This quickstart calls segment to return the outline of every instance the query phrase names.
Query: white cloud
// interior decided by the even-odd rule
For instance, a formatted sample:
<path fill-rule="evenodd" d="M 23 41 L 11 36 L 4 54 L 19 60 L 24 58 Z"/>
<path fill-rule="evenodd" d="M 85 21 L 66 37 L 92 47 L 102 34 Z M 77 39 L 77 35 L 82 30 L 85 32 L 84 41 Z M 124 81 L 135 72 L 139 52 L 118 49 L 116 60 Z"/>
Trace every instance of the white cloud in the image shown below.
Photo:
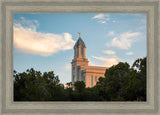
<path fill-rule="evenodd" d="M 125 49 L 126 50 L 130 48 L 132 44 L 133 43 L 142 38 L 141 37 L 140 35 L 142 34 L 138 32 L 132 32 L 134 33 L 129 32 L 125 32 L 127 33 L 124 33 L 117 37 L 115 37 L 110 41 L 112 42 L 105 44 L 109 47 L 116 47 L 121 49 Z"/>
<path fill-rule="evenodd" d="M 133 52 L 127 52 L 126 55 L 133 55 Z"/>
<path fill-rule="evenodd" d="M 103 24 L 110 20 L 109 16 L 110 18 L 110 15 L 109 14 L 105 14 L 99 13 L 101 14 L 98 14 L 91 18 L 96 19 L 100 20 L 97 22 L 102 23 L 103 23 Z"/>
<path fill-rule="evenodd" d="M 109 55 L 111 55 L 115 54 L 115 52 L 111 50 L 106 50 L 102 52 Z"/>
<path fill-rule="evenodd" d="M 108 35 L 111 36 L 115 35 L 114 31 L 110 31 L 109 30 Z"/>
<path fill-rule="evenodd" d="M 20 21 L 18 21 L 16 20 L 14 24 L 14 43 L 15 47 L 25 52 L 46 56 L 50 55 L 59 51 L 62 51 L 72 49 L 75 42 L 72 38 L 71 34 L 67 33 L 57 34 L 49 33 L 45 33 L 37 32 L 36 29 L 38 25 L 38 21 L 34 20 L 26 20 L 26 19 L 22 17 Z"/>
<path fill-rule="evenodd" d="M 99 23 L 103 23 L 103 24 L 107 22 L 105 21 L 98 21 Z"/>
<path fill-rule="evenodd" d="M 101 13 L 99 14 L 98 14 L 91 18 L 96 19 L 104 19 L 105 15 Z"/>
<path fill-rule="evenodd" d="M 107 57 L 102 57 L 92 56 L 92 58 L 102 61 L 103 65 L 102 63 L 101 66 L 111 67 L 112 66 L 118 64 L 118 63 L 120 59 L 119 60 L 117 56 Z"/>
<path fill-rule="evenodd" d="M 14 20 L 14 26 L 18 27 L 21 26 L 25 28 L 31 29 L 32 31 L 36 31 L 36 29 L 39 25 L 39 22 L 36 20 L 27 20 L 23 17 L 20 17 L 20 20 Z"/>

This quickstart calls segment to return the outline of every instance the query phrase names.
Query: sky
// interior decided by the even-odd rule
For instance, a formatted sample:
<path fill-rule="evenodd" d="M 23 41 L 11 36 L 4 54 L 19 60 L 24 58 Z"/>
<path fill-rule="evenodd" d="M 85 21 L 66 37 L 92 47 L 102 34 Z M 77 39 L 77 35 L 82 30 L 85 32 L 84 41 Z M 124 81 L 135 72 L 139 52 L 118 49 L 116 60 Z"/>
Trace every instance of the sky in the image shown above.
<path fill-rule="evenodd" d="M 94 66 L 110 67 L 119 63 L 120 62 L 126 62 L 132 65 L 135 60 L 146 56 L 146 14 L 132 14 L 130 13 L 126 14 L 106 13 L 108 14 L 96 13 L 69 14 L 57 13 L 51 14 L 14 14 L 13 36 L 14 42 L 14 60 L 13 58 L 14 65 L 14 69 L 18 72 L 23 72 L 30 68 L 34 68 L 35 70 L 43 72 L 54 71 L 55 74 L 58 75 L 61 83 L 66 83 L 71 81 L 71 62 L 74 56 L 74 52 L 73 47 L 75 43 L 79 37 L 79 32 L 81 32 L 81 37 L 84 42 L 86 46 L 86 56 L 89 61 L 89 65 Z"/>

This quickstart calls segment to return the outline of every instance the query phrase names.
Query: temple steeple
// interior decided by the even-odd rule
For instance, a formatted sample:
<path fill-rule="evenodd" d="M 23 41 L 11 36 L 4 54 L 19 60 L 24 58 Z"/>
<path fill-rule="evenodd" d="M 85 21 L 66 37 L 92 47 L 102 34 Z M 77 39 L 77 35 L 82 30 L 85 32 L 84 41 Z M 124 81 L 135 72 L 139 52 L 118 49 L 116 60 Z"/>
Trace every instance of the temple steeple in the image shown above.
<path fill-rule="evenodd" d="M 74 85 L 76 81 L 81 81 L 85 82 L 87 88 L 88 87 L 93 87 L 97 83 L 99 78 L 102 77 L 104 77 L 105 72 L 107 68 L 105 67 L 89 66 L 88 64 L 89 62 L 87 58 L 86 57 L 86 48 L 85 44 L 82 39 L 81 37 L 81 33 L 79 31 L 79 37 L 77 41 L 74 46 L 74 58 L 73 58 L 71 63 L 72 67 L 71 71 L 72 85 L 73 89 L 75 88 Z"/>
<path fill-rule="evenodd" d="M 81 37 L 81 33 L 79 31 L 79 38 L 75 45 L 74 46 L 74 58 L 86 58 L 86 53 L 85 55 L 86 51 L 86 47 L 85 44 L 82 39 Z"/>
<path fill-rule="evenodd" d="M 86 51 L 86 47 L 84 42 L 81 37 L 81 33 L 79 31 L 79 37 L 77 41 L 74 46 L 74 58 L 71 63 L 72 65 L 72 83 L 74 84 L 75 81 L 81 81 L 83 80 L 84 82 L 84 78 L 80 77 L 83 76 L 81 72 L 79 71 L 86 69 L 83 67 L 88 67 L 88 62 L 89 62 L 87 58 L 86 57 L 86 53 L 85 55 Z"/>

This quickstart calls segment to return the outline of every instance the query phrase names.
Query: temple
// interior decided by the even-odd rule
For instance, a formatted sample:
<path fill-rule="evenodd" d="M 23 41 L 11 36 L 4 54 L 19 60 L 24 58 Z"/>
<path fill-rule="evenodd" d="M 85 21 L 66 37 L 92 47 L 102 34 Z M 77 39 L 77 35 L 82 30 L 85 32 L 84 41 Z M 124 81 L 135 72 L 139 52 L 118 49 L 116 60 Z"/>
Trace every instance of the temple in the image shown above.
<path fill-rule="evenodd" d="M 84 81 L 86 85 L 86 87 L 94 87 L 92 86 L 96 85 L 97 81 L 98 81 L 99 77 L 104 77 L 105 72 L 108 67 L 103 67 L 93 66 L 89 66 L 88 64 L 89 62 L 87 58 L 86 57 L 86 48 L 85 44 L 82 39 L 81 37 L 81 33 L 79 33 L 79 38 L 77 42 L 75 43 L 74 48 L 74 58 L 71 63 L 72 65 L 72 84 L 75 85 L 73 84 L 77 81 Z"/>

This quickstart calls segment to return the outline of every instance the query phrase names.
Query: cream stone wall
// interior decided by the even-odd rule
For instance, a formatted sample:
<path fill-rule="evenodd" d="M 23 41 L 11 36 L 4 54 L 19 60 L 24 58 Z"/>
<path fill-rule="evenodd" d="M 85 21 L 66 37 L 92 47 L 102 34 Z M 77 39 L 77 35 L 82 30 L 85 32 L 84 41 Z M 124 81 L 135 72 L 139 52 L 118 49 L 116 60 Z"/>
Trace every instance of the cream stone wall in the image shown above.
<path fill-rule="evenodd" d="M 73 59 L 71 65 L 72 63 L 72 84 L 73 84 L 77 81 L 84 81 L 86 83 L 86 87 L 92 87 L 92 79 L 91 79 L 93 75 L 93 86 L 95 86 L 98 81 L 99 77 L 104 77 L 104 76 L 106 69 L 109 69 L 106 67 L 90 66 L 88 66 L 88 62 L 89 62 L 87 58 L 83 59 L 84 58 L 75 58 L 77 59 Z M 97 77 L 96 81 L 95 82 L 95 77 Z"/>
<path fill-rule="evenodd" d="M 106 67 L 99 67 L 91 66 L 87 66 L 85 71 L 86 75 L 86 87 L 92 87 L 92 79 L 91 79 L 93 75 L 93 86 L 95 86 L 98 81 L 98 80 L 100 77 L 104 77 L 104 76 L 106 69 L 109 69 Z M 97 77 L 96 81 L 95 82 L 95 77 Z"/>

